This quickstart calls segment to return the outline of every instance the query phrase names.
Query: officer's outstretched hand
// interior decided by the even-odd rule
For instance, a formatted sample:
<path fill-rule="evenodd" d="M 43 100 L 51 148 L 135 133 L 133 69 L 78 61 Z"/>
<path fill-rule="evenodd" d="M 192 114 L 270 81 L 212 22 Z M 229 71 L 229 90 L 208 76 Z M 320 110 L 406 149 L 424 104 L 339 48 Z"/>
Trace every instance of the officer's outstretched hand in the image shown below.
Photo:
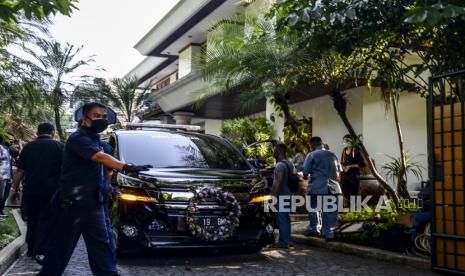
<path fill-rule="evenodd" d="M 141 171 L 146 171 L 154 167 L 150 165 L 136 165 L 132 164 L 128 163 L 130 164 L 126 164 L 123 166 L 123 170 L 128 173 L 138 173 Z"/>

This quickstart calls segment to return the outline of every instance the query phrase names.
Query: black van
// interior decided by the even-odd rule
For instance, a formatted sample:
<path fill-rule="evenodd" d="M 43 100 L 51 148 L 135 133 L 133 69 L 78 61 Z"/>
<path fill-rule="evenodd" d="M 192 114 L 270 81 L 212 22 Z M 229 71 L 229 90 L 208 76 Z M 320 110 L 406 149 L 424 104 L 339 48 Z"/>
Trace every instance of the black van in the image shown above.
<path fill-rule="evenodd" d="M 225 139 L 220 137 L 173 129 L 155 128 L 137 130 L 120 130 L 111 134 L 110 141 L 115 148 L 115 157 L 126 163 L 143 164 L 151 164 L 153 168 L 136 176 L 119 173 L 111 181 L 116 190 L 111 210 L 114 236 L 118 251 L 123 252 L 144 249 L 206 247 L 241 247 L 250 251 L 259 251 L 262 247 L 274 242 L 272 215 L 264 211 L 263 204 L 269 191 L 269 186 L 266 179 L 260 176 L 260 172 L 248 162 L 241 152 Z M 231 204 L 225 204 L 213 198 L 205 197 L 201 200 L 194 196 L 206 189 L 212 189 L 228 195 L 240 209 L 240 213 L 231 214 Z M 226 238 L 216 239 L 211 236 L 235 215 L 236 224 Z M 201 229 L 202 236 L 195 232 L 195 228 Z M 197 204 L 195 209 L 189 209 L 193 202 Z"/>

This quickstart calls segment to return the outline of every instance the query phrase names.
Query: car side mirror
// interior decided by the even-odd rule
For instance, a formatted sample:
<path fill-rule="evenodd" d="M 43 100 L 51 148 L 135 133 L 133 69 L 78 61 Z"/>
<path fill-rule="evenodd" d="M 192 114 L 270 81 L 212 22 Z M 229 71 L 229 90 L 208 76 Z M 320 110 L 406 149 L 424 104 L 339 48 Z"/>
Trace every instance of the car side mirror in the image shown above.
<path fill-rule="evenodd" d="M 266 161 L 264 160 L 250 158 L 246 159 L 253 165 L 256 169 L 260 170 L 266 167 Z"/>

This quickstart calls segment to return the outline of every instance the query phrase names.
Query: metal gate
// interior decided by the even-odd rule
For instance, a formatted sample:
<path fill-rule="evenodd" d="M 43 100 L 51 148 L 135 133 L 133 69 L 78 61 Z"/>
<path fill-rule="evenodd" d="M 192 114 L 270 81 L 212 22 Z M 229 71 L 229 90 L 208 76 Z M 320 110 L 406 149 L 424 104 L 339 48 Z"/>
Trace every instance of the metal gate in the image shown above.
<path fill-rule="evenodd" d="M 432 214 L 432 266 L 434 270 L 465 275 L 465 216 L 464 203 L 465 193 L 464 184 L 465 168 L 463 161 L 465 153 L 465 70 L 447 74 L 430 77 L 430 86 L 428 114 L 429 128 L 428 132 L 429 144 L 430 178 L 434 186 Z"/>

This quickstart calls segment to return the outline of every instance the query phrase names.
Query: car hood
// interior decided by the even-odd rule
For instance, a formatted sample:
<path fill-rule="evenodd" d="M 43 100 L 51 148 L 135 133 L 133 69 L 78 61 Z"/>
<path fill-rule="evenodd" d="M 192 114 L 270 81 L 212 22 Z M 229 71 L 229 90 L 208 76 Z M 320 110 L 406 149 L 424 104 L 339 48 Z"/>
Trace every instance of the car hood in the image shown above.
<path fill-rule="evenodd" d="M 146 180 L 154 178 L 160 180 L 166 179 L 167 180 L 194 180 L 203 179 L 207 180 L 242 179 L 248 179 L 252 178 L 257 177 L 257 172 L 250 170 L 229 170 L 213 169 L 191 168 L 174 168 L 166 169 L 151 169 L 148 171 L 144 171 L 139 173 L 139 177 Z"/>
<path fill-rule="evenodd" d="M 211 186 L 218 187 L 226 191 L 232 192 L 237 199 L 248 200 L 251 192 L 256 189 L 261 189 L 266 186 L 266 180 L 261 177 L 258 172 L 251 170 L 223 170 L 201 169 L 179 168 L 171 169 L 161 169 L 155 168 L 140 173 L 138 178 L 143 182 L 126 182 L 123 186 L 129 186 L 146 189 L 147 191 L 151 190 L 162 194 L 163 199 L 178 200 L 185 200 L 193 196 L 191 189 L 196 187 L 200 188 L 206 186 Z"/>

